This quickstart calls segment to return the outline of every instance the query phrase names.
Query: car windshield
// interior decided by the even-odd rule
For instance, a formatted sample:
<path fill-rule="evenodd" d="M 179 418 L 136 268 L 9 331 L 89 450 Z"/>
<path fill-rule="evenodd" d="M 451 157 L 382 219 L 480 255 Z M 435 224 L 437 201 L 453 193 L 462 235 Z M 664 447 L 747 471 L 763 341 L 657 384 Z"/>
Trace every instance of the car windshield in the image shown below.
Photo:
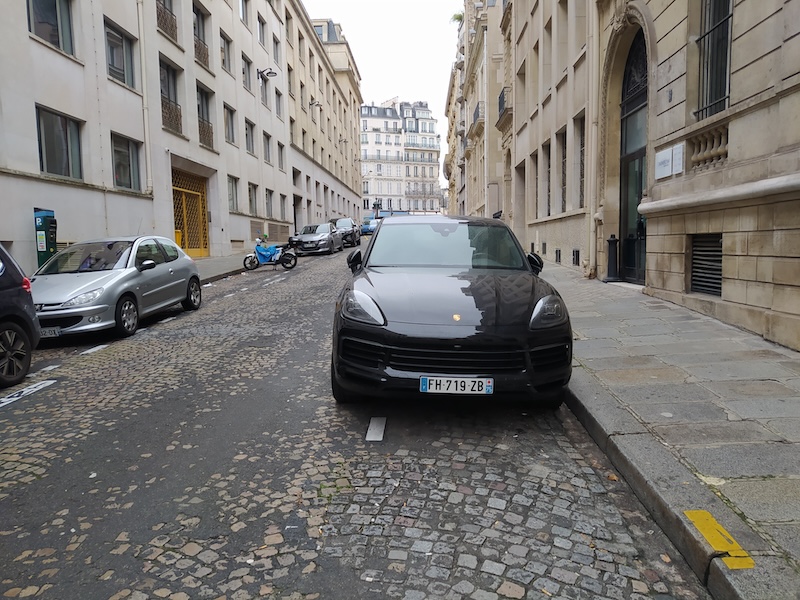
<path fill-rule="evenodd" d="M 80 243 L 71 245 L 57 253 L 37 271 L 36 275 L 46 275 L 66 273 L 91 272 L 125 268 L 133 243 L 129 241 L 104 241 L 100 242 Z"/>
<path fill-rule="evenodd" d="M 512 269 L 527 269 L 526 258 L 507 227 L 478 223 L 460 222 L 454 221 L 423 223 L 384 223 L 377 235 L 367 262 L 368 267 L 396 267 L 407 266 Z"/>
<path fill-rule="evenodd" d="M 326 223 L 324 224 L 307 225 L 302 229 L 301 234 L 313 234 L 330 233 L 330 225 Z"/>

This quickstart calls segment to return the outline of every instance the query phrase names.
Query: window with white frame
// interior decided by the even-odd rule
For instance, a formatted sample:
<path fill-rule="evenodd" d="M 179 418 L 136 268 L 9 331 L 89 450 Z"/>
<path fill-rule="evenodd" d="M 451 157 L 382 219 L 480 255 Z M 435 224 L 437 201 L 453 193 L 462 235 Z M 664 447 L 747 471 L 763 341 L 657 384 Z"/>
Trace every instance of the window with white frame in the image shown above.
<path fill-rule="evenodd" d="M 109 76 L 131 87 L 135 85 L 134 76 L 133 40 L 120 30 L 106 22 L 105 29 L 106 33 L 107 68 Z"/>
<path fill-rule="evenodd" d="M 28 26 L 30 32 L 68 54 L 74 54 L 72 30 L 71 0 L 27 0 L 28 18 Z"/>
<path fill-rule="evenodd" d="M 232 144 L 236 144 L 236 121 L 235 110 L 228 105 L 224 105 L 224 119 L 225 137 L 226 141 Z"/>
<path fill-rule="evenodd" d="M 111 136 L 114 171 L 114 187 L 136 190 L 140 190 L 139 161 L 139 153 L 140 143 L 112 132 Z"/>
<path fill-rule="evenodd" d="M 255 154 L 254 138 L 255 124 L 245 118 L 245 144 L 247 152 L 251 154 Z"/>
<path fill-rule="evenodd" d="M 266 132 L 263 132 L 263 147 L 264 161 L 271 164 L 272 160 L 272 151 L 271 153 L 272 140 L 271 135 Z"/>
<path fill-rule="evenodd" d="M 82 179 L 82 173 L 80 135 L 80 125 L 78 121 L 37 106 L 37 118 L 39 145 L 40 165 L 41 172 L 77 179 Z"/>
<path fill-rule="evenodd" d="M 273 59 L 275 63 L 280 64 L 281 56 L 280 57 L 281 45 L 280 41 L 277 37 L 273 36 Z"/>
<path fill-rule="evenodd" d="M 245 25 L 249 25 L 250 0 L 239 0 L 239 5 L 240 19 Z"/>
<path fill-rule="evenodd" d="M 280 218 L 282 221 L 286 221 L 287 206 L 287 196 L 281 193 L 280 198 Z"/>
<path fill-rule="evenodd" d="M 248 186 L 248 204 L 249 214 L 253 215 L 257 215 L 257 204 L 258 196 L 257 185 L 249 181 Z"/>
<path fill-rule="evenodd" d="M 278 165 L 279 169 L 284 170 L 285 168 L 285 161 L 284 163 L 285 155 L 285 148 L 283 144 L 279 142 L 278 145 Z"/>
<path fill-rule="evenodd" d="M 269 83 L 268 78 L 263 74 L 259 74 L 259 80 L 260 98 L 263 105 L 269 108 L 269 98 L 270 94 L 269 89 Z"/>
<path fill-rule="evenodd" d="M 265 200 L 266 214 L 266 218 L 271 219 L 273 218 L 273 199 L 274 191 L 267 188 L 265 188 Z"/>
<path fill-rule="evenodd" d="M 263 17 L 259 13 L 258 18 L 258 40 L 261 46 L 266 46 L 266 29 L 267 27 L 266 22 Z"/>
<path fill-rule="evenodd" d="M 252 90 L 252 62 L 246 55 L 242 54 L 242 72 L 243 86 L 248 90 Z"/>
<path fill-rule="evenodd" d="M 220 44 L 221 66 L 227 72 L 232 74 L 231 51 L 232 42 L 224 33 L 220 32 Z"/>
<path fill-rule="evenodd" d="M 283 116 L 282 94 L 279 90 L 275 90 L 275 110 L 278 117 L 282 119 Z"/>
<path fill-rule="evenodd" d="M 234 212 L 238 211 L 238 178 L 228 175 L 227 179 L 228 187 L 228 194 L 229 210 Z"/>

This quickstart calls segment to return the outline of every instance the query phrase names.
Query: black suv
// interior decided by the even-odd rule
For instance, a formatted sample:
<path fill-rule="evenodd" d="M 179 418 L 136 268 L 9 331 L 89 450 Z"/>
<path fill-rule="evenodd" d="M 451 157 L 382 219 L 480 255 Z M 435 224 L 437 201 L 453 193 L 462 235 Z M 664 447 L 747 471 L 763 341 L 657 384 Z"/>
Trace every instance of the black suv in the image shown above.
<path fill-rule="evenodd" d="M 0 388 L 16 385 L 24 379 L 30 367 L 32 352 L 40 340 L 40 329 L 32 299 L 30 282 L 16 262 L 1 244 L 0 247 Z"/>
<path fill-rule="evenodd" d="M 360 245 L 361 230 L 360 226 L 352 218 L 346 217 L 337 219 L 334 224 L 337 230 L 342 231 L 343 241 L 343 245 L 348 245 L 353 246 Z"/>

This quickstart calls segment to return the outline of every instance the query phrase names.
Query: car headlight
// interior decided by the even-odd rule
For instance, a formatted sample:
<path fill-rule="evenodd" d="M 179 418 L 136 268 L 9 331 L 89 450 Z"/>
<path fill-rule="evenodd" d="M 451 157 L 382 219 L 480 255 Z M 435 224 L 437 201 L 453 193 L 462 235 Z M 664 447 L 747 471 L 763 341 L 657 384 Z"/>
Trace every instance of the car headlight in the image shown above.
<path fill-rule="evenodd" d="M 553 295 L 549 295 L 540 299 L 537 303 L 532 313 L 529 325 L 529 329 L 536 329 L 550 327 L 562 324 L 568 322 L 568 313 L 565 305 L 563 301 L 559 296 Z"/>
<path fill-rule="evenodd" d="M 84 293 L 78 295 L 63 303 L 62 306 L 67 307 L 77 306 L 87 304 L 93 302 L 101 296 L 103 292 L 103 288 L 97 288 L 97 289 Z"/>
<path fill-rule="evenodd" d="M 346 294 L 343 301 L 342 310 L 344 316 L 350 319 L 370 324 L 381 325 L 385 325 L 386 321 L 382 313 L 373 299 L 363 292 L 356 290 L 349 290 Z"/>

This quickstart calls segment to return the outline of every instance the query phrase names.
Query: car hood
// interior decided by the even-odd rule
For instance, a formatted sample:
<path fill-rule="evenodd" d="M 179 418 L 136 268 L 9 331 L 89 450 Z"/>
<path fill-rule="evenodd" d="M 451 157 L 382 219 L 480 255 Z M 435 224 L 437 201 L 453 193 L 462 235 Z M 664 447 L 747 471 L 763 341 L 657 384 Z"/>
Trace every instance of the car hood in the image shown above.
<path fill-rule="evenodd" d="M 110 270 L 111 271 L 54 274 L 50 275 L 37 275 L 31 279 L 31 290 L 34 304 L 60 304 L 79 294 L 91 291 L 100 287 L 105 287 L 125 276 L 127 270 L 122 269 Z"/>
<path fill-rule="evenodd" d="M 325 233 L 321 234 L 317 233 L 311 234 L 300 234 L 294 237 L 301 242 L 319 241 L 327 238 L 331 234 Z"/>
<path fill-rule="evenodd" d="M 403 323 L 421 325 L 447 325 L 492 328 L 512 326 L 527 328 L 533 308 L 540 298 L 557 292 L 547 283 L 528 271 L 515 271 L 424 269 L 398 271 L 390 268 L 375 268 L 362 271 L 353 281 L 353 288 L 366 293 L 377 303 L 389 323 Z"/>

